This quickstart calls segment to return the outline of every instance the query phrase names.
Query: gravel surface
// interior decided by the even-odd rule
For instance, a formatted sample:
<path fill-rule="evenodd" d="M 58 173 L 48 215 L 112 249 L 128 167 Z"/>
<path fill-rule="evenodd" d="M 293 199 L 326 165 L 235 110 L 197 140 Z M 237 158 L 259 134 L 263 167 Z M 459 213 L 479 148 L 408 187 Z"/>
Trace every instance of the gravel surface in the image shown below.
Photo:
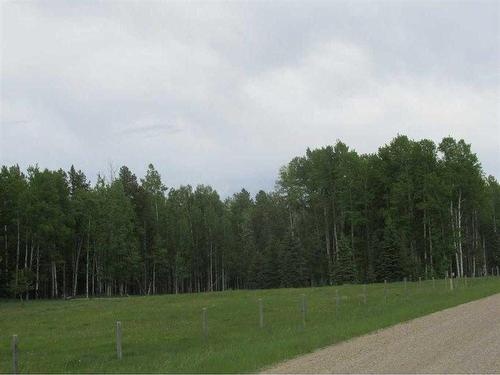
<path fill-rule="evenodd" d="M 500 293 L 489 297 L 435 313 L 370 334 L 349 340 L 285 362 L 264 371 L 266 373 L 483 373 L 500 373 Z"/>

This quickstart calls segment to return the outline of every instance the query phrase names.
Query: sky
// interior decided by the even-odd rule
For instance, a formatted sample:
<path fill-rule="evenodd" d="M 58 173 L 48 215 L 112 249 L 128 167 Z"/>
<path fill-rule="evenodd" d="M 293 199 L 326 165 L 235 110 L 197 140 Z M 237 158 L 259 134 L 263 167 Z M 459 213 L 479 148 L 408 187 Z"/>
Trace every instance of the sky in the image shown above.
<path fill-rule="evenodd" d="M 309 149 L 342 141 L 361 153 L 372 153 L 400 133 L 415 139 L 429 138 L 437 142 L 447 136 L 465 139 L 479 156 L 485 173 L 500 177 L 500 1 L 288 1 L 202 2 L 190 1 L 66 1 L 3 1 L 0 6 L 1 37 L 0 164 L 26 167 L 33 164 L 52 169 L 78 167 L 94 182 L 98 173 L 106 175 L 125 164 L 141 178 L 150 162 L 155 166 L 167 186 L 210 184 L 224 197 L 244 188 L 252 192 L 273 189 L 280 167 Z"/>

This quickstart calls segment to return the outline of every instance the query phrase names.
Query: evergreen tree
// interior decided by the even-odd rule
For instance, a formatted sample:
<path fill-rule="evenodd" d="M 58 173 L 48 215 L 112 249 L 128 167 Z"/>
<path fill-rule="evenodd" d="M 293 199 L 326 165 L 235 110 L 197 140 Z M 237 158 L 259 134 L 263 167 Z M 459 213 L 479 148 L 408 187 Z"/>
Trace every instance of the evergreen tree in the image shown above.
<path fill-rule="evenodd" d="M 381 252 L 377 260 L 376 271 L 378 281 L 388 280 L 389 281 L 400 281 L 407 274 L 405 274 L 401 259 L 401 240 L 397 233 L 393 223 L 390 218 L 388 218 L 384 230 Z"/>
<path fill-rule="evenodd" d="M 352 250 L 350 242 L 344 237 L 340 242 L 338 259 L 335 265 L 335 272 L 334 276 L 335 282 L 339 284 L 348 283 L 352 283 L 356 281 L 356 272 L 354 259 Z"/>
<path fill-rule="evenodd" d="M 281 257 L 282 261 L 281 268 L 281 287 L 301 287 L 306 286 L 308 278 L 304 255 L 304 251 L 298 238 L 290 232 L 287 237 L 286 244 L 283 248 Z"/>

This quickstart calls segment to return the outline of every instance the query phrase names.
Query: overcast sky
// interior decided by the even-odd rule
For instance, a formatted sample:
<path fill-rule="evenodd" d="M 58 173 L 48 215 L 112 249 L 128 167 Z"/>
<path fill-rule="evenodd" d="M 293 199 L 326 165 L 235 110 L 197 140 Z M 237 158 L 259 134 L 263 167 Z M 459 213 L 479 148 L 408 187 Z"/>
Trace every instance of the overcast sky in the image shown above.
<path fill-rule="evenodd" d="M 280 166 L 311 148 L 343 141 L 361 153 L 374 152 L 398 133 L 417 139 L 428 138 L 438 141 L 446 135 L 467 140 L 480 157 L 485 172 L 500 177 L 500 1 L 458 1 L 393 1 L 389 2 L 340 1 L 248 2 L 143 2 L 121 1 L 95 2 L 1 2 L 1 105 L 0 164 L 20 164 L 23 168 L 36 162 L 42 167 L 67 169 L 73 163 L 94 181 L 98 172 L 108 174 L 110 163 L 117 168 L 125 163 L 141 178 L 149 162 L 155 164 L 167 186 L 204 183 L 213 185 L 224 197 L 244 187 L 253 192 L 272 189 Z"/>

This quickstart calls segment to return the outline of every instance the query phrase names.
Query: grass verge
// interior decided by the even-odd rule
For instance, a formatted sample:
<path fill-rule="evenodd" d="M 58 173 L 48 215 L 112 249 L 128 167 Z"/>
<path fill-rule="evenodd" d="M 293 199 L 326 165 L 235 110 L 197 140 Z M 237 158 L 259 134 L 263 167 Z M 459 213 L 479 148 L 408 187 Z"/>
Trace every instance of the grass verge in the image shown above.
<path fill-rule="evenodd" d="M 283 289 L 119 298 L 79 299 L 67 301 L 32 301 L 22 304 L 16 301 L 0 301 L 0 373 L 12 372 L 11 339 L 13 334 L 19 335 L 19 368 L 21 372 L 55 373 L 83 372 L 87 373 L 118 372 L 164 372 L 215 373 L 254 372 L 270 365 L 325 346 L 437 311 L 500 292 L 500 277 L 488 277 L 455 281 L 454 290 L 450 291 L 449 282 L 442 280 L 407 283 L 387 283 L 387 303 L 384 297 L 384 284 L 371 284 L 366 286 L 366 304 L 363 295 L 364 286 L 350 285 L 301 289 Z M 123 360 L 116 359 L 115 342 L 115 324 L 117 320 L 122 321 L 123 341 Z M 202 328 L 202 310 L 205 306 L 208 313 L 208 338 L 204 340 Z M 259 297 L 264 301 L 264 329 L 259 327 Z M 303 293 L 307 299 L 307 313 L 305 327 L 301 310 Z M 339 294 L 340 306 L 336 315 L 336 288 Z"/>

